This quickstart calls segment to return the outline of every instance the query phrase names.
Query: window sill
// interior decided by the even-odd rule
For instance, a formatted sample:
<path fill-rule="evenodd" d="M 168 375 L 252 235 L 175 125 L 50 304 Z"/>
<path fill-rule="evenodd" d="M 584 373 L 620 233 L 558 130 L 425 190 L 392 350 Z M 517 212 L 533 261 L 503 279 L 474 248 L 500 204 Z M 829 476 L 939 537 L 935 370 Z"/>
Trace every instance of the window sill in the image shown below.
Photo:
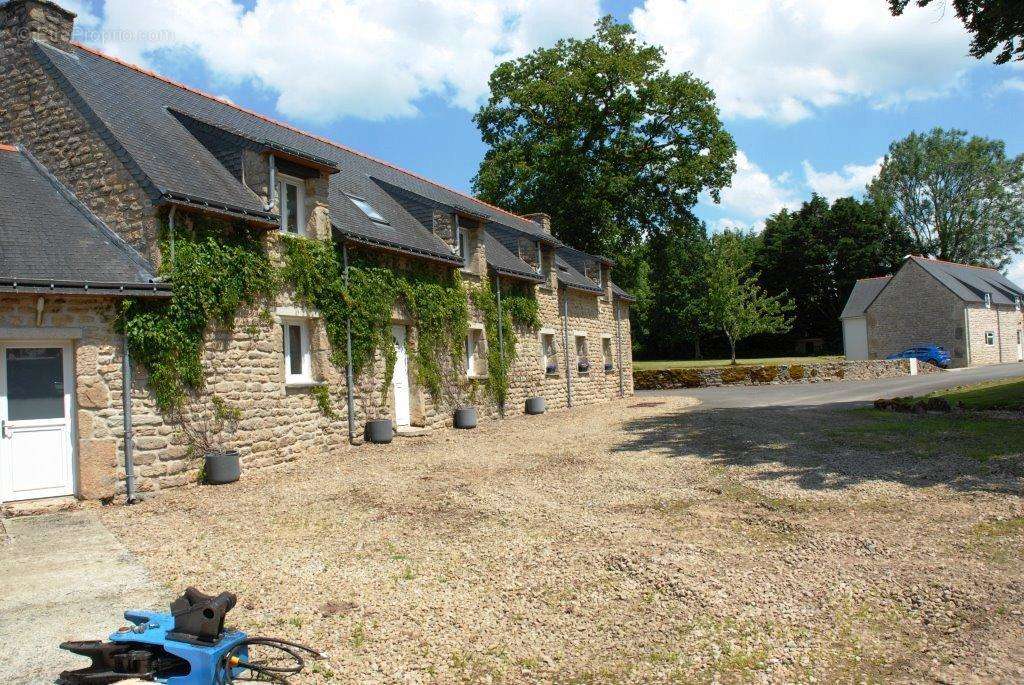
<path fill-rule="evenodd" d="M 326 382 L 322 381 L 302 380 L 297 380 L 293 381 L 286 381 L 285 386 L 285 390 L 295 390 L 306 389 L 325 386 Z"/>
<path fill-rule="evenodd" d="M 553 373 L 545 373 L 545 377 L 550 379 L 559 378 L 562 376 L 559 372 L 555 372 Z"/>
<path fill-rule="evenodd" d="M 467 379 L 472 381 L 479 380 L 486 380 L 489 378 L 489 374 L 473 374 L 467 376 Z"/>

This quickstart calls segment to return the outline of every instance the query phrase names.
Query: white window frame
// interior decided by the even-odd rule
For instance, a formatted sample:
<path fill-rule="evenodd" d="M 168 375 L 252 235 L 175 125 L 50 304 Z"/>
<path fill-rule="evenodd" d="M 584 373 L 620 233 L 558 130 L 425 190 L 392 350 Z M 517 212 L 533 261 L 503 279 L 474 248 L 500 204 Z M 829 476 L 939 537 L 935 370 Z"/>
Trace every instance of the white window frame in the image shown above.
<path fill-rule="evenodd" d="M 482 324 L 470 324 L 465 343 L 465 369 L 467 378 L 481 378 L 486 376 L 486 339 L 484 333 L 484 328 Z M 477 363 L 477 359 L 482 360 L 482 364 Z"/>
<path fill-rule="evenodd" d="M 460 226 L 457 225 L 458 253 L 462 259 L 462 268 L 466 270 L 470 269 L 470 237 L 467 231 L 463 230 Z"/>
<path fill-rule="evenodd" d="M 577 361 L 581 360 L 585 360 L 589 361 L 589 347 L 588 336 L 584 333 L 576 332 L 574 335 L 575 350 Z M 579 342 L 582 338 L 583 342 L 583 355 L 580 354 L 580 346 Z"/>
<path fill-rule="evenodd" d="M 279 206 L 280 220 L 279 230 L 284 234 L 306 236 L 306 224 L 305 209 L 306 205 L 305 190 L 305 183 L 300 179 L 277 172 L 276 176 L 278 186 L 277 190 Z M 287 229 L 287 220 L 289 209 L 287 202 L 287 189 L 288 185 L 296 186 L 296 201 L 298 206 L 296 213 L 296 229 L 294 233 Z"/>
<path fill-rule="evenodd" d="M 535 242 L 536 249 L 537 271 L 538 275 L 543 273 L 543 257 L 541 244 L 539 240 Z"/>
<path fill-rule="evenodd" d="M 603 335 L 602 338 L 602 366 L 611 365 L 609 370 L 613 370 L 615 362 L 614 357 L 614 348 L 611 336 Z M 605 354 L 606 350 L 605 347 L 607 344 L 607 354 Z"/>
<path fill-rule="evenodd" d="M 313 383 L 311 351 L 310 346 L 310 333 L 311 329 L 309 320 L 300 318 L 281 318 L 283 338 L 285 385 L 308 385 Z M 300 332 L 301 374 L 292 374 L 292 355 L 290 326 L 298 327 Z"/>
<path fill-rule="evenodd" d="M 985 331 L 985 346 L 995 346 L 995 331 Z"/>
<path fill-rule="evenodd" d="M 992 308 L 992 294 L 987 292 L 983 294 L 984 306 L 987 310 Z"/>

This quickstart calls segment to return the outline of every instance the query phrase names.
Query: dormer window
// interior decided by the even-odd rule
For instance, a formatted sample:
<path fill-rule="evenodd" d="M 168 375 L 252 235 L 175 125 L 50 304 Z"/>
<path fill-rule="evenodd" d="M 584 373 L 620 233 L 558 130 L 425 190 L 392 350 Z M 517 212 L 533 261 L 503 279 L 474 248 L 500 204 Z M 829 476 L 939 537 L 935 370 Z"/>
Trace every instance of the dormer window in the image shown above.
<path fill-rule="evenodd" d="M 470 260 L 470 237 L 468 232 L 460 227 L 457 229 L 458 253 L 462 261 L 462 268 L 467 269 L 469 268 Z"/>
<path fill-rule="evenodd" d="M 1016 311 L 1021 311 L 1022 307 L 1022 300 L 1021 296 L 1017 295 L 1015 296 L 1014 297 L 1014 303 Z"/>
<path fill-rule="evenodd" d="M 299 235 L 305 234 L 305 187 L 303 182 L 296 178 L 278 174 L 278 192 L 280 215 L 280 230 L 288 234 Z"/>
<path fill-rule="evenodd" d="M 536 251 L 536 266 L 538 274 L 543 273 L 543 262 L 541 245 L 540 241 L 535 241 Z"/>
<path fill-rule="evenodd" d="M 389 223 L 366 199 L 356 196 L 348 195 L 349 199 L 372 221 L 379 224 L 389 225 Z"/>
<path fill-rule="evenodd" d="M 984 293 L 983 299 L 984 303 L 984 307 L 987 309 L 991 309 L 992 305 L 992 297 L 991 293 Z"/>

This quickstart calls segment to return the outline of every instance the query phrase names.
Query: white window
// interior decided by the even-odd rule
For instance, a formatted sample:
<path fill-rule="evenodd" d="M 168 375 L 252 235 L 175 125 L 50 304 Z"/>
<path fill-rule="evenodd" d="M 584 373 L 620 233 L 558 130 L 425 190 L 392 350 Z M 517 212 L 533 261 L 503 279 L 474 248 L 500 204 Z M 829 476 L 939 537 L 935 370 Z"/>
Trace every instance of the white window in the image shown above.
<path fill-rule="evenodd" d="M 281 221 L 280 228 L 282 232 L 297 235 L 304 235 L 306 231 L 305 200 L 305 190 L 304 183 L 298 179 L 278 174 L 278 196 Z"/>
<path fill-rule="evenodd" d="M 985 331 L 985 344 L 989 346 L 994 346 L 995 342 L 995 333 L 992 331 Z"/>
<path fill-rule="evenodd" d="M 587 338 L 585 334 L 575 334 L 575 342 L 577 362 L 577 368 L 580 373 L 587 373 L 590 369 L 590 364 L 588 354 L 588 349 Z"/>
<path fill-rule="evenodd" d="M 541 365 L 546 374 L 557 374 L 558 370 L 557 349 L 555 343 L 555 333 L 541 333 L 540 338 L 541 360 Z"/>
<path fill-rule="evenodd" d="M 1021 311 L 1022 305 L 1022 299 L 1020 295 L 1014 297 L 1014 302 L 1016 311 Z"/>
<path fill-rule="evenodd" d="M 478 377 L 486 375 L 486 360 L 484 354 L 485 349 L 484 332 L 482 328 L 471 328 L 466 338 L 465 355 L 465 364 L 467 377 Z"/>
<path fill-rule="evenodd" d="M 984 293 L 984 304 L 985 308 L 992 308 L 992 297 L 991 293 Z"/>
<path fill-rule="evenodd" d="M 612 342 L 611 338 L 605 337 L 602 340 L 602 348 L 604 367 L 605 371 L 611 371 L 614 367 L 613 361 Z"/>
<path fill-rule="evenodd" d="M 458 240 L 459 254 L 462 259 L 462 268 L 468 269 L 470 265 L 470 237 L 468 232 L 460 227 L 458 230 Z"/>
<path fill-rule="evenodd" d="M 282 323 L 284 342 L 285 384 L 307 384 L 312 382 L 312 367 L 311 363 L 309 326 L 307 322 L 298 320 L 287 320 Z"/>
<path fill-rule="evenodd" d="M 536 249 L 536 257 L 537 269 L 538 273 L 543 273 L 544 270 L 543 265 L 543 257 L 541 245 L 540 241 L 535 241 Z"/>

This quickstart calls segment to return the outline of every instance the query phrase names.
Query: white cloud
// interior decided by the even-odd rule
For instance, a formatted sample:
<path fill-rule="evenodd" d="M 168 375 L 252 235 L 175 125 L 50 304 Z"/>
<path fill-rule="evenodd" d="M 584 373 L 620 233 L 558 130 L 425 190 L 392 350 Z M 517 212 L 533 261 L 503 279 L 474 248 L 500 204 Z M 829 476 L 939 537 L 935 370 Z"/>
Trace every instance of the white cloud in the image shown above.
<path fill-rule="evenodd" d="M 992 92 L 994 94 L 1011 91 L 1024 92 L 1024 79 L 1020 78 L 1009 78 L 1004 80 L 995 87 Z"/>
<path fill-rule="evenodd" d="M 725 117 L 766 119 L 785 124 L 808 118 L 821 109 L 860 100 L 881 108 L 940 96 L 960 86 L 964 73 L 978 62 L 967 56 L 969 38 L 954 13 L 912 7 L 900 18 L 890 16 L 885 0 L 647 0 L 630 15 L 642 39 L 665 47 L 668 66 L 675 71 L 688 70 L 711 83 Z"/>
<path fill-rule="evenodd" d="M 791 180 L 788 174 L 772 177 L 749 159 L 743 151 L 738 150 L 735 158 L 737 169 L 730 187 L 723 189 L 721 196 L 721 205 L 728 213 L 748 217 L 747 226 L 754 221 L 760 221 L 784 208 L 799 206 L 799 198 L 791 187 Z"/>
<path fill-rule="evenodd" d="M 599 13 L 598 0 L 257 0 L 250 10 L 233 0 L 105 0 L 101 48 L 127 60 L 151 65 L 156 57 L 198 59 L 222 85 L 253 84 L 277 95 L 277 109 L 286 116 L 315 121 L 329 121 L 348 115 L 372 119 L 415 115 L 418 99 L 434 94 L 461 108 L 474 109 L 487 94 L 487 80 L 495 64 L 565 36 L 589 34 Z M 110 40 L 112 36 L 146 35 L 148 40 Z"/>
<path fill-rule="evenodd" d="M 826 198 L 831 202 L 839 198 L 863 193 L 867 185 L 878 173 L 885 158 L 880 157 L 874 163 L 866 165 L 848 164 L 843 166 L 842 170 L 837 172 L 820 172 L 807 160 L 803 160 L 803 168 L 807 184 L 812 191 Z"/>
<path fill-rule="evenodd" d="M 1021 254 L 1011 263 L 1007 270 L 1008 276 L 1011 280 L 1018 284 L 1024 284 L 1024 254 Z"/>
<path fill-rule="evenodd" d="M 89 29 L 93 28 L 99 24 L 100 19 L 92 10 L 88 3 L 83 0 L 60 0 L 59 4 L 66 9 L 76 14 L 75 22 L 75 26 Z"/>

